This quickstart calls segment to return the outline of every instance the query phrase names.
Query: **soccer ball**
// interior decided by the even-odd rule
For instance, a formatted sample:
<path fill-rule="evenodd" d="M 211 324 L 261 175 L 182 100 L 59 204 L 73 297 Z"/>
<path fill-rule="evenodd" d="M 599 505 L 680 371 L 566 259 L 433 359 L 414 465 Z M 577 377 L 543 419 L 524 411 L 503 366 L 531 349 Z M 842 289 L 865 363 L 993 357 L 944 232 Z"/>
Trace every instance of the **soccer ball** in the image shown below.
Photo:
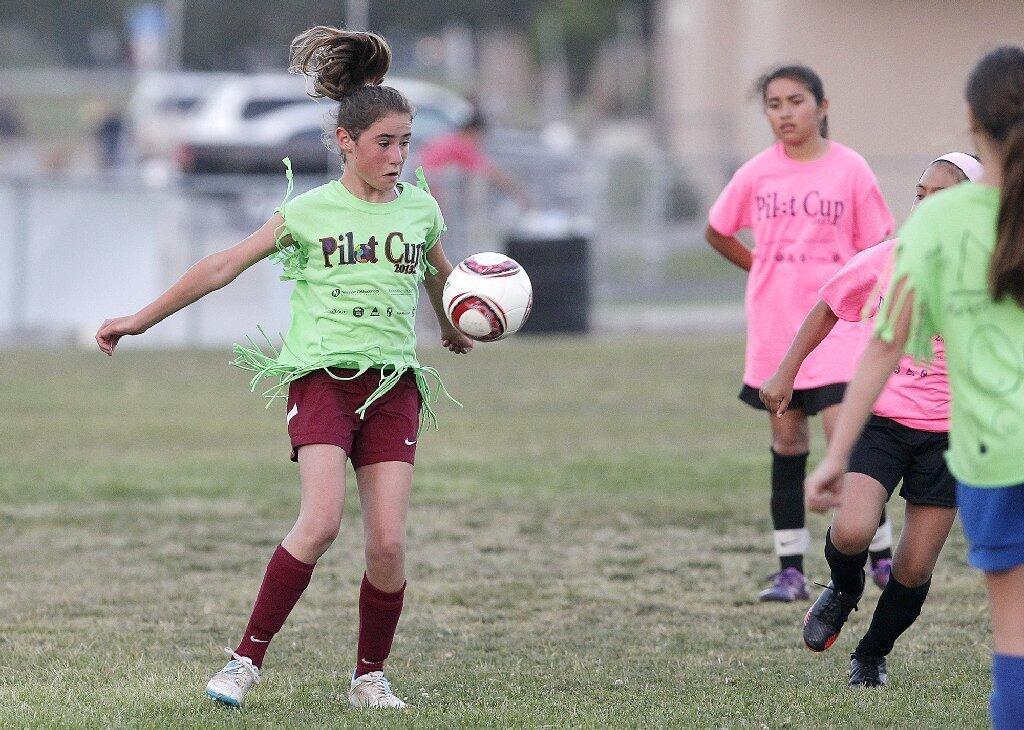
<path fill-rule="evenodd" d="M 450 273 L 443 290 L 443 303 L 448 320 L 461 332 L 472 339 L 485 342 L 497 340 L 514 333 L 522 327 L 529 315 L 532 303 L 532 284 L 525 270 L 513 259 L 498 253 L 484 252 L 467 257 Z"/>

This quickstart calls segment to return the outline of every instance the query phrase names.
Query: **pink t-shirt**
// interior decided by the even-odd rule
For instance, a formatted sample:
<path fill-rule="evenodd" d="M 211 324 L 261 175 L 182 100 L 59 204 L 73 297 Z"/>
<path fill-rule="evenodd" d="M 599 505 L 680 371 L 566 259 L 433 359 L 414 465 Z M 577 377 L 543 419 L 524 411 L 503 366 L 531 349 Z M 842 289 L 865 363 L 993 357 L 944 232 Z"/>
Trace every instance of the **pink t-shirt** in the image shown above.
<path fill-rule="evenodd" d="M 420 153 L 422 164 L 427 172 L 440 170 L 450 166 L 454 166 L 464 171 L 475 172 L 481 172 L 487 169 L 487 159 L 479 147 L 467 136 L 458 133 L 454 133 L 439 137 L 425 144 Z"/>
<path fill-rule="evenodd" d="M 729 236 L 744 228 L 751 228 L 754 238 L 753 260 L 746 291 L 747 336 L 744 383 L 758 388 L 775 372 L 808 312 L 818 303 L 818 289 L 856 253 L 889 237 L 895 223 L 880 192 L 876 178 L 861 155 L 833 140 L 825 156 L 806 163 L 788 158 L 780 141 L 750 160 L 738 170 L 710 210 L 709 223 L 719 233 Z M 840 322 L 818 348 L 803 362 L 794 384 L 797 390 L 850 381 L 857 363 L 849 356 L 859 342 L 859 326 Z"/>
<path fill-rule="evenodd" d="M 924 367 L 915 365 L 913 358 L 905 355 L 888 381 L 872 411 L 877 415 L 892 419 L 910 428 L 933 432 L 945 432 L 949 430 L 950 397 L 942 339 L 935 336 L 935 359 Z M 865 314 L 870 321 L 875 318 L 888 289 L 891 277 L 891 260 L 897 241 L 890 240 L 857 254 L 820 289 L 820 296 L 839 319 L 848 322 L 860 322 Z M 861 325 L 861 342 L 857 352 L 857 361 L 872 337 L 874 327 L 866 322 Z"/>

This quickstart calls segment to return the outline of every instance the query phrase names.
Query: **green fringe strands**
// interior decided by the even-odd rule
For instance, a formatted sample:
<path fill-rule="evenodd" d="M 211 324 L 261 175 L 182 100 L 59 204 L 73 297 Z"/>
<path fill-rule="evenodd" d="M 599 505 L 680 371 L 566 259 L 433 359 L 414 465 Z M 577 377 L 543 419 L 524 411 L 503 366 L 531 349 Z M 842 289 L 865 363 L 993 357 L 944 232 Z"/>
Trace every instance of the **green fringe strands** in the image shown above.
<path fill-rule="evenodd" d="M 437 275 L 438 271 L 427 259 L 427 256 L 423 256 L 419 274 L 419 281 L 422 282 L 428 273 L 432 276 Z M 415 170 L 418 187 L 428 194 L 431 194 L 422 165 Z M 446 226 L 442 226 L 439 237 L 446 231 Z"/>
<path fill-rule="evenodd" d="M 904 350 L 918 363 L 930 362 L 935 357 L 934 340 L 937 333 L 928 324 L 929 319 L 922 297 L 914 295 L 910 326 L 906 344 Z M 886 342 L 892 342 L 895 337 L 895 327 L 901 313 L 906 305 L 908 298 L 915 289 L 908 275 L 894 281 L 890 284 L 889 295 L 885 297 L 877 316 L 878 322 L 877 337 Z M 897 297 L 892 297 L 893 293 L 902 282 L 902 287 Z"/>
<path fill-rule="evenodd" d="M 425 177 L 423 166 L 419 166 L 415 171 L 415 175 L 417 180 L 417 186 L 421 188 L 422 190 L 428 194 L 430 194 L 430 189 Z"/>
<path fill-rule="evenodd" d="M 281 281 L 292 280 L 301 280 L 305 278 L 303 272 L 308 264 L 308 252 L 294 241 L 288 244 L 283 243 L 287 233 L 286 224 L 282 224 L 275 232 L 275 244 L 277 251 L 269 257 L 271 261 L 282 266 L 283 272 L 280 277 Z M 286 157 L 282 161 L 285 166 L 285 173 L 287 181 L 286 193 L 278 209 L 282 216 L 286 218 L 285 210 L 287 202 L 292 194 L 294 186 L 293 173 L 290 158 Z"/>
<path fill-rule="evenodd" d="M 381 372 L 379 386 L 355 412 L 364 419 L 370 406 L 390 391 L 408 370 L 413 372 L 422 400 L 419 431 L 429 428 L 437 429 L 437 417 L 433 408 L 442 393 L 457 406 L 463 407 L 446 389 L 437 370 L 430 367 L 381 363 L 379 348 L 367 348 L 363 350 L 322 354 L 314 362 L 303 362 L 299 365 L 279 364 L 280 353 L 260 326 L 259 330 L 270 352 L 266 352 L 250 337 L 245 337 L 250 347 L 236 344 L 232 347 L 236 358 L 229 365 L 254 373 L 249 388 L 255 393 L 258 385 L 264 378 L 277 378 L 278 382 L 262 392 L 269 408 L 278 398 L 286 398 L 288 385 L 309 373 L 318 370 L 323 370 L 331 377 L 338 380 L 354 379 L 362 375 L 372 367 L 379 367 Z M 348 377 L 337 376 L 330 368 L 356 369 L 356 373 Z M 431 388 L 427 377 L 433 378 L 436 384 Z"/>
<path fill-rule="evenodd" d="M 324 352 L 321 337 L 319 354 L 311 361 L 289 349 L 286 362 L 282 364 L 282 352 L 275 347 L 263 328 L 259 327 L 266 349 L 247 335 L 248 347 L 237 343 L 233 347 L 234 359 L 229 364 L 254 374 L 249 388 L 254 393 L 265 378 L 277 379 L 275 383 L 261 392 L 267 400 L 267 408 L 279 398 L 286 398 L 289 384 L 310 373 L 321 369 L 334 379 L 343 380 L 358 378 L 372 368 L 380 368 L 379 385 L 355 412 L 364 419 L 370 407 L 393 388 L 407 371 L 413 372 L 421 398 L 419 431 L 429 428 L 437 429 L 437 417 L 433 408 L 442 394 L 461 407 L 446 389 L 436 369 L 418 365 L 399 365 L 385 361 L 381 348 L 374 346 L 352 351 Z M 282 224 L 275 232 L 276 251 L 269 258 L 283 267 L 282 280 L 304 281 L 309 257 L 306 250 L 288 237 L 286 224 Z M 286 171 L 287 189 L 278 211 L 287 220 L 286 207 L 293 191 L 294 181 L 290 158 L 283 159 Z M 422 281 L 427 272 L 435 276 L 438 270 L 422 256 L 418 279 Z M 423 172 L 421 167 L 416 172 L 419 187 L 430 194 Z M 345 377 L 337 375 L 331 368 L 354 369 L 355 375 Z M 410 332 L 405 345 L 411 350 L 414 345 L 415 332 Z M 287 347 L 284 336 L 282 348 Z M 432 388 L 429 377 L 435 382 Z"/>

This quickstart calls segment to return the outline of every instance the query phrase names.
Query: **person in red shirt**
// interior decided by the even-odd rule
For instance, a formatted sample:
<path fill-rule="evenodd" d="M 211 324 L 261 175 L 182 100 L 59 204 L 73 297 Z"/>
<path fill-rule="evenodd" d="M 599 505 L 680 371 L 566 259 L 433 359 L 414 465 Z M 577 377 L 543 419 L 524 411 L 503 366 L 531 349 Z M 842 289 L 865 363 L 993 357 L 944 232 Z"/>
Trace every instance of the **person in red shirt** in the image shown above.
<path fill-rule="evenodd" d="M 531 201 L 524 188 L 515 180 L 494 164 L 482 149 L 487 126 L 486 118 L 479 111 L 475 111 L 457 131 L 436 138 L 424 144 L 420 154 L 422 165 L 428 176 L 454 169 L 468 176 L 481 176 L 518 203 L 524 209 L 531 208 Z M 443 193 L 436 190 L 438 186 L 434 185 L 434 195 L 444 208 Z"/>

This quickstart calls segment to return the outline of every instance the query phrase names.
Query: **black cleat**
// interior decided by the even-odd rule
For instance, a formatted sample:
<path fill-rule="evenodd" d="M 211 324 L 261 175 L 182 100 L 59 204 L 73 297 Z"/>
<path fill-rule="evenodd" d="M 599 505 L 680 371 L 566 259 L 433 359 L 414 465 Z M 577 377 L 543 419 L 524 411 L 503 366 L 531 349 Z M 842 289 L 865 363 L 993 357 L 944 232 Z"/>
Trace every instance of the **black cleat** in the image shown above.
<path fill-rule="evenodd" d="M 887 686 L 887 671 L 886 658 L 882 656 L 859 655 L 855 653 L 851 655 L 850 673 L 848 687 L 882 688 Z"/>
<path fill-rule="evenodd" d="M 831 581 L 805 615 L 803 633 L 804 644 L 812 651 L 821 652 L 830 648 L 838 637 L 851 612 L 855 610 L 860 596 L 853 596 L 835 590 Z"/>

